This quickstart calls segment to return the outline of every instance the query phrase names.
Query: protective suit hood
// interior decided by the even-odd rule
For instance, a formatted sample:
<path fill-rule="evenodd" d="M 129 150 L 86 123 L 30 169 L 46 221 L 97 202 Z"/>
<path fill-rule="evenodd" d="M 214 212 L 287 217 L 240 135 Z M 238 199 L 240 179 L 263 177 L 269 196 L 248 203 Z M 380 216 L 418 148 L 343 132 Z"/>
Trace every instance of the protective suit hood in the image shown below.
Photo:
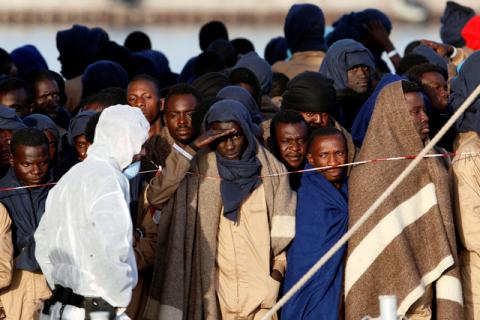
<path fill-rule="evenodd" d="M 150 126 L 140 109 L 124 105 L 116 105 L 107 108 L 103 111 L 100 117 L 95 131 L 94 142 L 89 148 L 87 154 L 89 156 L 105 159 L 110 159 L 122 170 L 129 165 L 132 161 L 133 156 L 139 153 L 143 144 L 147 139 Z"/>

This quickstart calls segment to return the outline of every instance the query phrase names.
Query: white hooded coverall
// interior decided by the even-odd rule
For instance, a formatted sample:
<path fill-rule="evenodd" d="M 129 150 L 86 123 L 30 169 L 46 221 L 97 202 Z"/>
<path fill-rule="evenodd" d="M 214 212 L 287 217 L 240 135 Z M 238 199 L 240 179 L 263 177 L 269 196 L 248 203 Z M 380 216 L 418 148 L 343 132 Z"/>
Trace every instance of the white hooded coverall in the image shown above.
<path fill-rule="evenodd" d="M 137 271 L 132 242 L 132 223 L 129 208 L 129 182 L 121 171 L 130 164 L 134 155 L 138 154 L 148 135 L 149 124 L 139 108 L 122 105 L 117 105 L 105 109 L 100 116 L 96 129 L 93 143 L 88 150 L 88 157 L 68 171 L 50 192 L 47 199 L 45 211 L 35 235 L 37 260 L 51 288 L 56 284 L 72 289 L 74 293 L 88 297 L 100 297 L 116 308 L 127 307 L 131 298 L 131 293 L 137 281 Z M 84 319 L 86 310 L 72 306 L 66 305 L 61 319 Z M 49 319 L 59 319 L 58 302 L 53 307 Z"/>

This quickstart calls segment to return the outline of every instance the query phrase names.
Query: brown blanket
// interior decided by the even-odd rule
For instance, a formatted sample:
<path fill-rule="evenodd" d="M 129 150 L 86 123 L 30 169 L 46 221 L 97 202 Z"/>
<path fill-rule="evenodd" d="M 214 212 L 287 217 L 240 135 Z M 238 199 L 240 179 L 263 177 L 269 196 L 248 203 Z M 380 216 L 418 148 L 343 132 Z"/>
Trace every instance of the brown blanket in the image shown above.
<path fill-rule="evenodd" d="M 398 303 L 397 315 L 403 315 L 411 313 L 411 307 L 425 292 L 427 286 L 434 285 L 436 297 L 436 319 L 463 319 L 462 297 L 451 203 L 451 196 L 448 186 L 448 174 L 439 160 L 432 158 L 423 160 L 352 238 L 348 245 L 348 255 L 345 272 L 346 319 L 358 320 L 367 315 L 378 317 L 379 313 L 378 295 L 396 295 Z M 418 154 L 424 146 L 414 127 L 408 110 L 400 82 L 395 82 L 384 89 L 380 94 L 358 160 L 372 159 L 390 156 L 411 155 Z M 366 164 L 353 169 L 349 181 L 349 204 L 350 226 L 354 224 L 404 169 L 409 163 L 405 161 Z"/>
<path fill-rule="evenodd" d="M 197 175 L 184 175 L 190 164 L 186 159 L 178 158 L 177 165 L 177 174 L 181 180 L 177 190 L 169 199 L 163 207 L 159 225 L 157 255 L 152 288 L 145 314 L 145 319 L 166 319 L 170 320 L 195 319 L 216 320 L 220 318 L 215 290 L 215 263 L 219 220 L 222 210 L 222 204 L 220 194 L 220 180 L 203 178 Z M 293 237 L 295 230 L 295 221 L 296 195 L 290 188 L 287 175 L 263 179 L 270 226 L 272 248 L 271 259 L 283 252 Z M 191 163 L 191 171 L 204 175 L 218 177 L 215 152 L 199 153 Z M 258 149 L 258 158 L 262 164 L 261 175 L 285 172 L 284 166 L 259 144 Z M 177 156 L 176 151 L 172 151 L 171 157 Z M 167 163 L 167 168 L 174 168 Z"/>

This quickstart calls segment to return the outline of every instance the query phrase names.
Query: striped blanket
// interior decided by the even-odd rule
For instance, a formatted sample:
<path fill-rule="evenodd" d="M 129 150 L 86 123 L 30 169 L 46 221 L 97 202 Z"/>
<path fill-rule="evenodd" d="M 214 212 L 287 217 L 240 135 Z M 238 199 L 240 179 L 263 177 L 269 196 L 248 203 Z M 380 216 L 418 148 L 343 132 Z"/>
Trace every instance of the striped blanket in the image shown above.
<path fill-rule="evenodd" d="M 462 294 L 457 256 L 456 244 L 447 171 L 439 159 L 424 159 L 418 166 L 377 210 L 349 242 L 345 274 L 346 319 L 358 320 L 365 316 L 379 317 L 378 295 L 396 295 L 398 303 L 397 315 L 415 318 L 416 312 L 429 312 L 429 302 L 431 301 L 437 319 L 463 319 Z M 378 98 L 365 140 L 359 155 L 359 160 L 372 159 L 388 156 L 418 154 L 424 146 L 415 129 L 408 110 L 400 80 L 384 88 Z M 349 211 L 349 225 L 354 224 L 361 216 L 407 166 L 408 162 L 381 162 L 353 168 L 350 178 Z M 435 296 L 425 303 L 426 294 L 433 291 Z"/>

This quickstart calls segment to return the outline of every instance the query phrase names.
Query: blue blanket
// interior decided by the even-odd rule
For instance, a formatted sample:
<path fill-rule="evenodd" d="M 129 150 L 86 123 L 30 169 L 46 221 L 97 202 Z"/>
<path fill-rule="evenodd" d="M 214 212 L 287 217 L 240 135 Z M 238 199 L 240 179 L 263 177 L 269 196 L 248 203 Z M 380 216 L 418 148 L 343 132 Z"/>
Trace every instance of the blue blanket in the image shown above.
<path fill-rule="evenodd" d="M 371 95 L 366 101 L 358 113 L 352 125 L 351 132 L 354 142 L 357 147 L 361 147 L 367 131 L 369 123 L 375 107 L 377 97 L 383 88 L 389 84 L 405 78 L 400 76 L 392 74 L 385 74 L 382 78 Z"/>
<path fill-rule="evenodd" d="M 314 171 L 304 173 L 298 193 L 296 219 L 296 235 L 287 253 L 287 268 L 284 285 L 284 293 L 288 291 L 317 261 L 325 253 L 344 235 L 348 227 L 348 191 L 347 182 L 338 190 L 318 172 Z M 344 246 L 302 287 L 282 309 L 282 319 L 292 320 L 297 319 L 327 320 L 338 319 L 344 268 L 343 260 L 346 252 L 346 246 Z M 306 168 L 312 168 L 307 163 Z"/>

